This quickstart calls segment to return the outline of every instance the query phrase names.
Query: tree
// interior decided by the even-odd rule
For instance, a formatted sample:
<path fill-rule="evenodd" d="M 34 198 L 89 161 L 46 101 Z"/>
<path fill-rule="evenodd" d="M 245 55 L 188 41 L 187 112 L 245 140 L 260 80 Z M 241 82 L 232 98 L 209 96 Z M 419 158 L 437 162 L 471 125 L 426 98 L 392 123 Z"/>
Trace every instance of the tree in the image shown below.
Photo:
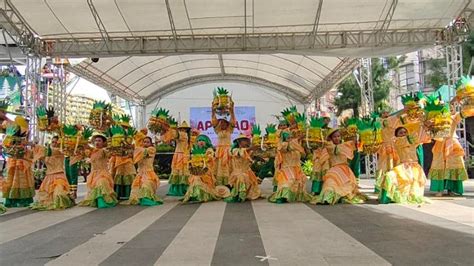
<path fill-rule="evenodd" d="M 427 82 L 432 88 L 437 89 L 443 85 L 447 83 L 447 79 L 446 74 L 444 71 L 444 67 L 446 66 L 446 59 L 442 58 L 444 59 L 430 59 L 427 61 L 428 67 L 431 71 L 430 74 L 426 75 L 426 80 Z"/>
<path fill-rule="evenodd" d="M 398 71 L 398 67 L 405 59 L 405 57 L 393 57 L 385 58 L 385 66 L 380 58 L 372 58 L 371 65 L 373 84 L 373 92 L 375 109 L 383 108 L 388 106 L 387 101 L 390 91 L 394 86 L 392 82 L 388 77 L 390 70 Z M 341 82 L 337 89 L 338 95 L 336 98 L 334 103 L 337 108 L 337 115 L 339 115 L 345 110 L 352 109 L 355 117 L 359 115 L 359 109 L 361 102 L 360 88 L 354 76 L 350 75 L 345 80 Z"/>
<path fill-rule="evenodd" d="M 462 43 L 463 63 L 463 74 L 467 75 L 471 75 L 472 73 L 468 73 L 472 58 L 473 56 L 474 58 L 474 30 L 472 33 L 471 31 L 466 41 Z M 471 72 L 473 72 L 474 70 L 474 66 L 471 70 Z"/>

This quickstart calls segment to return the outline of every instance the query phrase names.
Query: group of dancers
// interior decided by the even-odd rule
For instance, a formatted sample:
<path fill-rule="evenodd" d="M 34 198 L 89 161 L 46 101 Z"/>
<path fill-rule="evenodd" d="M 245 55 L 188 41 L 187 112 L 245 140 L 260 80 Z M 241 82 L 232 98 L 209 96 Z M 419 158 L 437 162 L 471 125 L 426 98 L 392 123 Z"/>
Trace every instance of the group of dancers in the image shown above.
<path fill-rule="evenodd" d="M 28 121 L 19 115 L 13 122 L 5 116 L 4 110 L 0 110 L 2 125 L 9 139 L 5 138 L 4 143 L 8 156 L 6 175 L 2 186 L 5 207 L 28 207 L 38 210 L 55 210 L 68 208 L 75 205 L 77 185 L 77 171 L 72 170 L 80 160 L 85 160 L 91 164 L 91 171 L 87 179 L 87 195 L 78 205 L 102 208 L 107 208 L 122 204 L 150 206 L 160 205 L 164 201 L 156 194 L 160 181 L 153 164 L 156 152 L 154 140 L 175 144 L 167 195 L 180 197 L 183 203 L 222 200 L 229 202 L 240 202 L 259 199 L 262 195 L 259 185 L 267 173 L 273 173 L 273 193 L 267 197 L 271 203 L 308 202 L 314 204 L 363 203 L 368 197 L 359 191 L 358 179 L 361 153 L 367 143 L 357 134 L 348 134 L 348 127 L 330 128 L 328 116 L 314 117 L 314 126 L 319 120 L 317 141 L 308 139 L 309 126 L 305 115 L 298 113 L 294 107 L 284 110 L 277 126 L 270 125 L 264 140 L 258 131 L 252 136 L 241 134 L 232 142 L 231 137 L 236 122 L 233 102 L 221 88 L 212 105 L 212 125 L 218 137 L 215 148 L 208 136 L 191 131 L 190 127 L 184 120 L 179 124 L 163 109 L 153 112 L 148 127 L 154 136 L 146 128 L 136 132 L 129 124 L 127 118 L 107 119 L 108 107 L 99 103 L 91 113 L 91 124 L 96 124 L 94 133 L 89 137 L 90 129 L 82 125 L 66 126 L 54 126 L 57 122 L 49 111 L 44 129 L 55 133 L 48 145 L 32 144 L 27 143 Z M 426 177 L 421 166 L 420 145 L 434 141 L 432 165 L 428 176 L 431 180 L 430 190 L 440 197 L 445 190 L 450 194 L 463 195 L 463 181 L 468 178 L 463 158 L 464 151 L 455 135 L 456 125 L 463 119 L 460 113 L 451 112 L 444 125 L 445 134 L 437 134 L 433 129 L 438 120 L 429 118 L 421 107 L 425 105 L 423 97 L 410 95 L 403 98 L 405 109 L 394 114 L 384 111 L 370 120 L 381 125 L 380 132 L 374 128 L 374 136 L 380 133 L 381 139 L 377 142 L 373 151 L 378 157 L 375 191 L 380 203 L 423 203 Z M 47 171 L 38 192 L 37 201 L 33 202 L 35 191 L 33 175 L 33 163 L 38 160 L 44 160 Z M 265 162 L 266 174 L 254 173 L 251 167 L 257 156 Z M 311 158 L 314 166 L 309 177 L 302 171 L 302 158 Z M 446 109 L 445 103 L 431 99 L 436 106 L 441 105 Z M 99 119 L 93 120 L 95 111 L 100 112 Z M 306 185 L 308 181 L 312 183 L 308 192 Z M 454 98 L 451 105 L 460 99 Z"/>

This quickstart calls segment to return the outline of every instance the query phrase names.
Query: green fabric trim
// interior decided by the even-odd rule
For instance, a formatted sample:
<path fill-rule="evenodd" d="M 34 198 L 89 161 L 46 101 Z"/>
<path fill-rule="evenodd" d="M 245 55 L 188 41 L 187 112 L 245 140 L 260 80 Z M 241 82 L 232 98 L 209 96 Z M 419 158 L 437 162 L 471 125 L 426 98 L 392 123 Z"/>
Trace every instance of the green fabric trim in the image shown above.
<path fill-rule="evenodd" d="M 422 169 L 424 166 L 424 154 L 423 147 L 424 146 L 420 145 L 418 147 L 417 145 L 416 151 L 418 159 L 418 161 Z"/>
<path fill-rule="evenodd" d="M 176 196 L 181 197 L 185 195 L 188 187 L 188 185 L 182 184 L 171 184 L 169 187 L 169 189 L 167 195 L 170 196 Z"/>
<path fill-rule="evenodd" d="M 225 186 L 229 185 L 228 179 L 230 178 L 226 176 L 219 176 L 221 177 L 217 177 L 216 180 L 216 185 L 218 186 L 220 185 Z"/>
<path fill-rule="evenodd" d="M 99 187 L 95 187 L 87 194 L 87 198 L 83 200 L 83 201 L 78 204 L 81 206 L 86 206 L 102 208 L 110 207 L 115 206 L 118 202 L 115 191 L 109 194 L 108 193 L 105 188 Z"/>
<path fill-rule="evenodd" d="M 460 181 L 467 180 L 468 176 L 467 172 L 465 168 L 458 168 L 454 169 L 445 169 L 447 170 L 441 169 L 431 169 L 429 173 L 428 178 L 432 180 L 445 180 Z"/>
<path fill-rule="evenodd" d="M 360 175 L 360 151 L 359 153 L 356 149 L 353 153 L 354 157 L 353 158 L 350 162 L 349 165 L 355 176 L 357 179 Z"/>
<path fill-rule="evenodd" d="M 30 208 L 34 210 L 61 210 L 72 207 L 74 206 L 74 202 L 72 201 L 70 197 L 62 195 L 55 197 L 52 204 L 48 205 L 46 205 L 40 202 L 36 202 L 30 205 Z"/>
<path fill-rule="evenodd" d="M 309 179 L 311 181 L 322 181 L 323 176 L 325 175 L 327 171 L 323 170 L 324 171 L 312 172 Z"/>
<path fill-rule="evenodd" d="M 229 203 L 234 202 L 245 202 L 247 195 L 247 188 L 245 184 L 246 183 L 241 183 L 237 186 L 234 186 L 231 191 L 231 196 L 224 199 L 224 201 Z"/>
<path fill-rule="evenodd" d="M 206 202 L 210 201 L 219 200 L 219 197 L 210 193 L 206 192 L 201 186 L 193 186 L 189 188 L 185 195 L 183 199 L 183 202 Z"/>
<path fill-rule="evenodd" d="M 463 185 L 463 181 L 459 180 L 431 180 L 430 189 L 430 191 L 435 192 L 442 192 L 445 190 L 461 195 L 464 193 Z"/>
<path fill-rule="evenodd" d="M 374 191 L 375 193 L 379 193 L 381 191 L 382 183 L 384 179 L 384 171 L 380 170 L 379 169 L 376 173 L 374 187 Z"/>
<path fill-rule="evenodd" d="M 33 188 L 12 188 L 8 189 L 4 188 L 3 192 L 3 196 L 4 198 L 13 199 L 22 199 L 33 198 L 35 195 L 35 189 Z"/>
<path fill-rule="evenodd" d="M 170 175 L 168 182 L 171 185 L 188 185 L 189 183 L 188 178 L 189 180 L 189 176 L 185 175 Z"/>
<path fill-rule="evenodd" d="M 5 198 L 5 207 L 10 207 L 8 208 L 15 207 L 27 207 L 34 202 L 32 196 L 31 198 L 15 199 Z"/>
<path fill-rule="evenodd" d="M 268 199 L 269 201 L 273 203 L 294 202 L 308 202 L 310 201 L 314 198 L 305 191 L 296 192 L 296 193 L 290 190 L 290 188 L 286 187 L 285 188 L 279 189 L 271 195 Z"/>
<path fill-rule="evenodd" d="M 117 195 L 117 198 L 121 200 L 125 200 L 129 199 L 131 191 L 131 185 L 114 185 L 114 190 Z"/>
<path fill-rule="evenodd" d="M 117 185 L 121 185 L 130 186 L 133 182 L 135 175 L 116 175 L 114 178 L 114 184 Z"/>
<path fill-rule="evenodd" d="M 332 190 L 324 192 L 318 196 L 317 196 L 310 202 L 313 204 L 327 204 L 334 205 L 338 203 L 355 204 L 359 204 L 363 203 L 368 199 L 366 195 L 360 194 L 354 195 L 354 197 L 350 199 L 346 197 L 344 197 L 336 193 Z"/>
<path fill-rule="evenodd" d="M 271 177 L 274 176 L 275 169 L 274 164 L 274 158 L 270 158 L 267 162 L 262 165 L 259 171 L 257 176 L 261 179 L 263 179 L 267 177 Z"/>
<path fill-rule="evenodd" d="M 78 175 L 79 171 L 78 170 L 78 163 L 75 163 L 73 166 L 69 165 L 70 163 L 70 159 L 71 158 L 67 157 L 65 159 L 65 173 L 68 181 L 70 185 L 77 185 L 78 183 Z"/>
<path fill-rule="evenodd" d="M 97 208 L 101 209 L 102 208 L 110 208 L 115 206 L 117 204 L 113 202 L 107 202 L 103 197 L 99 197 L 98 199 L 97 197 Z"/>
<path fill-rule="evenodd" d="M 385 204 L 388 203 L 392 202 L 397 203 L 403 203 L 420 204 L 426 202 L 426 200 L 423 195 L 423 191 L 422 190 L 421 195 L 417 195 L 412 192 L 413 193 L 406 194 L 402 194 L 399 190 L 397 186 L 397 184 L 392 183 L 391 178 L 386 178 L 383 185 L 382 189 L 382 193 L 379 196 L 379 201 Z M 385 198 L 381 197 L 385 196 Z M 413 181 L 416 182 L 418 181 Z"/>
<path fill-rule="evenodd" d="M 161 201 L 157 201 L 150 198 L 140 198 L 139 203 L 140 206 L 155 206 L 163 204 L 163 202 Z"/>
<path fill-rule="evenodd" d="M 380 204 L 387 204 L 392 203 L 391 199 L 387 197 L 387 192 L 384 190 L 383 189 L 379 196 L 378 200 Z"/>
<path fill-rule="evenodd" d="M 311 192 L 316 194 L 316 195 L 320 194 L 321 190 L 322 190 L 323 182 L 324 181 L 312 181 L 312 183 Z"/>

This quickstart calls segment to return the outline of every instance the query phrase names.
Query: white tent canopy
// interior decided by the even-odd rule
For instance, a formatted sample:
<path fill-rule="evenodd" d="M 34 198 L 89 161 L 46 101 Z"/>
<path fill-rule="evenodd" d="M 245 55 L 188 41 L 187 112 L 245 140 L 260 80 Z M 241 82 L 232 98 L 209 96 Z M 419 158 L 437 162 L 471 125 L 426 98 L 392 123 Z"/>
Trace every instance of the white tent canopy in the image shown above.
<path fill-rule="evenodd" d="M 448 24 L 461 14 L 471 10 L 471 0 L 366 0 L 362 1 L 344 0 L 246 0 L 242 1 L 210 0 L 99 0 L 76 1 L 72 0 L 3 0 L 1 5 L 4 15 L 2 25 L 23 44 L 29 46 L 33 52 L 47 56 L 82 57 L 100 57 L 99 63 L 92 63 L 89 59 L 71 68 L 73 72 L 125 98 L 140 102 L 150 102 L 187 86 L 220 79 L 255 83 L 267 86 L 300 102 L 307 102 L 323 94 L 349 73 L 357 63 L 355 58 L 373 56 L 399 54 L 451 40 L 450 36 L 443 31 Z"/>

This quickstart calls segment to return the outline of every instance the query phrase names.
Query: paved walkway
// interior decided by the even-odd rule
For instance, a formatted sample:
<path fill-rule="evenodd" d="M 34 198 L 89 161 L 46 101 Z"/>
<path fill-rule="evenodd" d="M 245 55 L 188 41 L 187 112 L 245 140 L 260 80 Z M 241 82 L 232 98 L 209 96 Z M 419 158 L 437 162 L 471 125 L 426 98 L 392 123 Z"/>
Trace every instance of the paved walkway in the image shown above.
<path fill-rule="evenodd" d="M 0 265 L 235 265 L 465 265 L 472 265 L 474 261 L 474 179 L 465 182 L 466 192 L 465 197 L 447 197 L 439 199 L 432 199 L 432 203 L 423 205 L 378 205 L 374 198 L 364 205 L 317 206 L 306 204 L 272 204 L 263 199 L 251 202 L 228 204 L 224 202 L 213 202 L 202 204 L 181 204 L 176 198 L 164 197 L 165 204 L 157 207 L 119 206 L 109 209 L 99 209 L 76 207 L 63 211 L 38 212 L 23 208 L 9 209 L 7 213 L 0 216 Z M 361 180 L 362 191 L 369 194 L 373 189 L 372 180 Z M 267 196 L 271 189 L 271 180 L 266 180 L 262 187 Z M 157 194 L 166 195 L 167 186 L 164 181 Z M 80 195 L 84 197 L 84 187 L 80 186 Z"/>

